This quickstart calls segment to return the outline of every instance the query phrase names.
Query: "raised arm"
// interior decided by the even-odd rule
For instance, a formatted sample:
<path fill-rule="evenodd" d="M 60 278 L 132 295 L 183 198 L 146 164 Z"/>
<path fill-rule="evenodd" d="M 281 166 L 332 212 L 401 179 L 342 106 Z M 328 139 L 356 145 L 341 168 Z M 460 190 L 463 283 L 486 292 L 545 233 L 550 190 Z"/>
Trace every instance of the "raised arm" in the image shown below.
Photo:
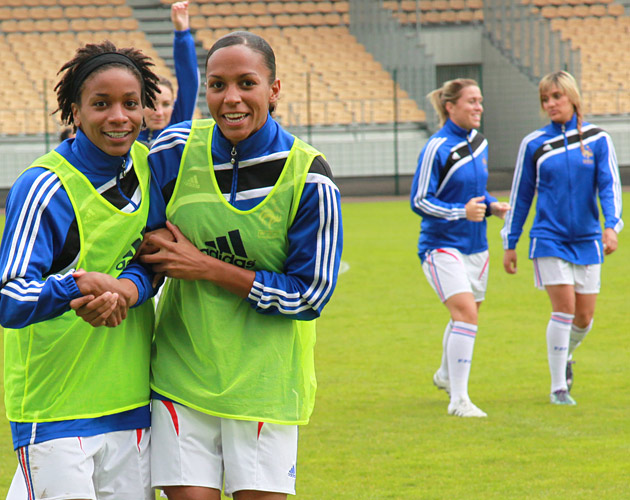
<path fill-rule="evenodd" d="M 195 43 L 189 28 L 189 22 L 188 1 L 171 4 L 171 18 L 175 31 L 173 45 L 173 54 L 177 84 L 177 94 L 170 123 L 175 123 L 192 119 L 197 101 L 200 78 Z"/>

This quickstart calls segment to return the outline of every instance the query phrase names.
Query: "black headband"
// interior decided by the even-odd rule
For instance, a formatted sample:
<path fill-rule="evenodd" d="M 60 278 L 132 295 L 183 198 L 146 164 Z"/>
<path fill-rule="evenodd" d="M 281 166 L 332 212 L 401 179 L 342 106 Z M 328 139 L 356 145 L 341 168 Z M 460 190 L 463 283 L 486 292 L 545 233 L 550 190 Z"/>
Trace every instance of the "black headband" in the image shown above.
<path fill-rule="evenodd" d="M 87 77 L 98 68 L 104 65 L 115 63 L 124 65 L 136 70 L 141 74 L 142 73 L 139 67 L 131 58 L 124 54 L 117 52 L 106 52 L 95 55 L 84 62 L 78 67 L 72 81 L 72 92 L 73 100 L 78 100 L 80 89 Z M 144 82 L 141 83 L 144 90 Z"/>

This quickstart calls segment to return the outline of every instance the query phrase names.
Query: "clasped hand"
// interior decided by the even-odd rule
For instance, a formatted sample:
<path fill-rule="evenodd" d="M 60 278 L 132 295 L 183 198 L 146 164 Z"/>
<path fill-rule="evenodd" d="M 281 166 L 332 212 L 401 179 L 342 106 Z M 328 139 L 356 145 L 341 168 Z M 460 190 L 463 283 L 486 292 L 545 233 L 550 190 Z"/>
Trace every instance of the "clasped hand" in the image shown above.
<path fill-rule="evenodd" d="M 82 268 L 72 274 L 83 296 L 72 300 L 70 304 L 71 309 L 75 310 L 76 314 L 94 327 L 104 326 L 113 327 L 119 326 L 127 316 L 128 309 L 137 301 L 138 294 L 135 284 L 129 279 L 117 279 L 107 274 L 96 272 L 86 272 Z"/>

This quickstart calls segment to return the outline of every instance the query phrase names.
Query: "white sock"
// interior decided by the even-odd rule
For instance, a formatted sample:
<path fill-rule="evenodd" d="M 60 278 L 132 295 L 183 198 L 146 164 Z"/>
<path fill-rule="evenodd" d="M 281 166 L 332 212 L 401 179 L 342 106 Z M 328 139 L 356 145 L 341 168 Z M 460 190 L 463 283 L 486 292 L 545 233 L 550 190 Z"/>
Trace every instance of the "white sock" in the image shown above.
<path fill-rule="evenodd" d="M 590 320 L 592 321 L 586 327 L 582 328 L 578 327 L 574 324 L 571 325 L 570 337 L 568 355 L 570 360 L 572 354 L 575 350 L 581 343 L 592 327 L 594 321 Z"/>
<path fill-rule="evenodd" d="M 448 367 L 447 346 L 451 331 L 453 322 L 449 321 L 444 331 L 443 338 L 443 349 L 441 363 L 440 367 L 438 371 L 439 376 L 443 379 L 448 380 L 449 376 Z"/>
<path fill-rule="evenodd" d="M 552 393 L 558 390 L 567 390 L 566 375 L 566 366 L 568 355 L 568 349 L 571 327 L 574 315 L 557 312 L 552 312 L 546 331 L 548 354 L 548 360 L 551 377 L 551 391 Z"/>
<path fill-rule="evenodd" d="M 453 321 L 450 335 L 447 344 L 447 353 L 449 374 L 451 393 L 450 392 L 451 401 L 457 401 L 460 399 L 469 399 L 468 394 L 468 382 L 473 354 L 474 344 L 477 331 L 477 325 L 458 321 Z"/>

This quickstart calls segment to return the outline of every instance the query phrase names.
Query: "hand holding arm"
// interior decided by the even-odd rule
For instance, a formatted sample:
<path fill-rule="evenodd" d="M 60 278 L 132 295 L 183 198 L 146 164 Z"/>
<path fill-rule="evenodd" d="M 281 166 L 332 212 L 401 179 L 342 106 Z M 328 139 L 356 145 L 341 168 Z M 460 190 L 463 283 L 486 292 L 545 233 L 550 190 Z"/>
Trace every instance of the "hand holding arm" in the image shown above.
<path fill-rule="evenodd" d="M 617 249 L 618 243 L 617 233 L 611 228 L 605 228 L 602 239 L 603 243 L 604 251 L 605 255 L 608 255 L 612 253 Z"/>
<path fill-rule="evenodd" d="M 503 263 L 505 271 L 509 274 L 516 274 L 517 270 L 517 255 L 515 249 L 506 249 L 504 255 Z"/>
<path fill-rule="evenodd" d="M 465 205 L 466 219 L 475 222 L 479 222 L 484 220 L 486 211 L 486 204 L 480 202 L 485 199 L 485 196 L 480 196 L 471 198 Z"/>
<path fill-rule="evenodd" d="M 189 22 L 188 1 L 184 1 L 182 2 L 177 2 L 171 5 L 171 19 L 173 23 L 175 30 L 180 31 L 188 30 L 190 25 Z"/>
<path fill-rule="evenodd" d="M 147 241 L 147 245 L 154 245 L 160 248 L 158 252 L 144 255 L 140 258 L 143 263 L 152 265 L 155 273 L 163 273 L 168 277 L 186 280 L 207 280 L 233 293 L 242 298 L 247 298 L 252 287 L 256 273 L 225 262 L 204 254 L 184 236 L 177 226 L 167 222 L 167 227 L 174 237 L 174 241 L 159 234 L 152 234 Z"/>

